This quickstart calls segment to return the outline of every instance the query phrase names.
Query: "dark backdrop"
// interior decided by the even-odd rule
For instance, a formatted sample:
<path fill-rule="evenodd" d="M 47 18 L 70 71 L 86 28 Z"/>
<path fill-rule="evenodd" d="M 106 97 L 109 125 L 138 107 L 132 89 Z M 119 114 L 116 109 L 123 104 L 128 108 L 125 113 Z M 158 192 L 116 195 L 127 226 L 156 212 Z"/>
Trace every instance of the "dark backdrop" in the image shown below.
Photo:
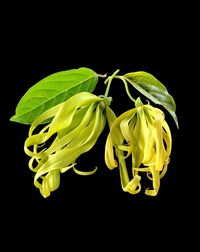
<path fill-rule="evenodd" d="M 198 109 L 199 53 L 196 29 L 198 22 L 194 6 L 180 6 L 176 8 L 170 4 L 149 5 L 132 1 L 132 3 L 109 4 L 102 1 L 64 3 L 56 0 L 56 3 L 28 1 L 10 1 L 1 2 L 1 104 L 1 207 L 1 225 L 2 233 L 0 246 L 4 252 L 9 248 L 31 249 L 41 245 L 49 247 L 57 246 L 57 252 L 63 245 L 66 250 L 74 251 L 76 248 L 96 250 L 124 246 L 124 249 L 147 246 L 156 248 L 159 240 L 167 246 L 173 244 L 194 244 L 199 238 L 198 228 L 199 224 L 198 147 Z M 171 117 L 166 115 L 173 137 L 173 149 L 168 172 L 161 182 L 161 187 L 157 197 L 146 197 L 142 192 L 135 196 L 123 192 L 120 185 L 118 170 L 109 171 L 104 164 L 104 142 L 109 129 L 105 130 L 93 151 L 80 158 L 80 166 L 92 168 L 97 163 L 99 170 L 92 176 L 82 177 L 69 172 L 62 175 L 60 188 L 45 200 L 33 186 L 33 175 L 28 169 L 27 164 L 28 160 L 23 151 L 23 146 L 28 130 L 27 126 L 14 123 L 9 121 L 21 96 L 37 81 L 52 73 L 82 66 L 88 67 L 101 74 L 111 74 L 118 68 L 121 74 L 133 71 L 143 70 L 151 73 L 164 83 L 177 102 L 177 114 L 181 128 L 177 130 Z M 115 99 L 111 106 L 121 113 L 130 108 L 131 103 L 127 101 L 123 87 L 116 81 L 111 90 Z M 103 94 L 105 89 L 103 83 L 96 88 L 95 94 Z"/>

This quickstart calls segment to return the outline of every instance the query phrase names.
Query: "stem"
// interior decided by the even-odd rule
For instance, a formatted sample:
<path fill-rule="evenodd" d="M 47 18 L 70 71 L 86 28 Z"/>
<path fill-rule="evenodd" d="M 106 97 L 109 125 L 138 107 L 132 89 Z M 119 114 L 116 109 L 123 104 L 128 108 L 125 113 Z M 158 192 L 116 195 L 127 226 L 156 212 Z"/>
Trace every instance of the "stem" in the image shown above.
<path fill-rule="evenodd" d="M 111 85 L 113 79 L 116 78 L 122 80 L 125 86 L 125 89 L 128 96 L 131 100 L 135 103 L 136 100 L 133 98 L 129 90 L 128 84 L 126 80 L 123 76 L 117 76 L 117 74 L 120 70 L 119 69 L 117 70 L 110 76 L 106 79 L 104 83 L 107 84 L 107 89 L 106 87 L 105 95 L 103 96 L 108 97 L 108 95 Z"/>
<path fill-rule="evenodd" d="M 119 69 L 117 70 L 110 76 L 106 79 L 104 83 L 107 84 L 107 89 L 106 87 L 105 95 L 103 96 L 108 97 L 108 94 L 110 89 L 111 83 L 114 77 L 115 79 L 116 75 L 120 70 Z"/>
<path fill-rule="evenodd" d="M 102 78 L 106 78 L 107 77 L 107 73 L 103 74 L 97 74 L 98 77 Z"/>
<path fill-rule="evenodd" d="M 128 84 L 126 80 L 125 80 L 123 76 L 115 76 L 115 78 L 121 79 L 123 82 L 125 86 L 126 92 L 129 98 L 134 102 L 136 101 L 132 96 L 130 93 L 128 86 Z"/>

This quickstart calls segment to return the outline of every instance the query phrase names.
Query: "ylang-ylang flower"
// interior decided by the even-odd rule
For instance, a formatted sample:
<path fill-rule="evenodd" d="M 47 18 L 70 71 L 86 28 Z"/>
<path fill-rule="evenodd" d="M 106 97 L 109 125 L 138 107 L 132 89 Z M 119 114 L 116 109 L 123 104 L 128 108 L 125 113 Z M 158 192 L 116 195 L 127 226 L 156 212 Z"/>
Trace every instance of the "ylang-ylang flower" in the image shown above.
<path fill-rule="evenodd" d="M 105 109 L 110 102 L 110 98 L 99 97 L 93 94 L 86 92 L 82 92 L 73 96 L 66 101 L 55 106 L 42 113 L 32 124 L 29 131 L 29 135 L 25 142 L 24 148 L 27 155 L 31 157 L 29 164 L 29 168 L 36 173 L 34 177 L 34 185 L 39 188 L 40 192 L 44 197 L 48 197 L 50 193 L 58 188 L 60 184 L 60 173 L 66 172 L 67 170 L 72 169 L 77 173 L 81 175 L 88 175 L 96 172 L 93 170 L 88 172 L 80 171 L 75 168 L 75 165 L 79 156 L 88 151 L 94 146 L 105 125 L 106 120 Z M 40 124 L 44 124 L 42 128 Z M 39 128 L 40 130 L 36 133 Z"/>
<path fill-rule="evenodd" d="M 105 152 L 105 161 L 109 169 L 112 169 L 119 166 L 119 168 L 121 183 L 123 190 L 132 194 L 140 193 L 141 187 L 141 173 L 146 173 L 148 178 L 152 181 L 151 185 L 146 187 L 145 193 L 148 195 L 153 196 L 157 195 L 160 185 L 160 179 L 165 175 L 170 158 L 172 143 L 171 133 L 163 112 L 159 109 L 154 107 L 149 104 L 144 105 L 138 97 L 135 103 L 136 107 L 122 114 L 117 118 L 110 108 L 106 108 L 108 121 L 110 126 L 110 132 L 107 138 Z"/>

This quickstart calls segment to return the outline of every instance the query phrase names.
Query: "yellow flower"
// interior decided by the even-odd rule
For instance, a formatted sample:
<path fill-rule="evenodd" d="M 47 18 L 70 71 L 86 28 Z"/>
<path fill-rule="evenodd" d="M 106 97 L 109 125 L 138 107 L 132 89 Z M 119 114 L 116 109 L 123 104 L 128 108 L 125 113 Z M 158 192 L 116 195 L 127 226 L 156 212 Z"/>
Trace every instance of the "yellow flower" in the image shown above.
<path fill-rule="evenodd" d="M 77 174 L 84 175 L 88 175 L 94 173 L 96 169 L 89 172 L 80 171 L 75 168 L 77 158 L 82 154 L 90 150 L 94 146 L 105 125 L 106 120 L 105 109 L 110 102 L 110 98 L 97 97 L 96 95 L 86 92 L 82 92 L 73 96 L 68 100 L 49 109 L 41 114 L 32 124 L 29 131 L 29 135 L 25 142 L 24 149 L 26 154 L 30 156 L 31 158 L 29 162 L 29 168 L 36 173 L 34 177 L 34 185 L 39 188 L 40 192 L 44 197 L 48 197 L 50 193 L 58 188 L 60 184 L 60 174 L 72 168 Z M 42 123 L 45 123 L 50 122 L 41 129 L 35 134 L 36 129 L 40 128 Z"/>
<path fill-rule="evenodd" d="M 110 127 L 110 132 L 107 138 L 105 150 L 105 162 L 109 169 L 112 169 L 119 166 L 121 184 L 124 191 L 135 194 L 141 191 L 141 176 L 140 172 L 146 172 L 148 177 L 152 182 L 152 188 L 148 188 L 144 191 L 147 195 L 154 196 L 158 193 L 160 185 L 160 179 L 165 175 L 169 161 L 171 151 L 172 143 L 171 133 L 163 112 L 161 110 L 150 105 L 143 105 L 139 98 L 136 101 L 136 107 L 122 114 L 117 118 L 109 107 L 106 108 L 106 112 Z M 132 167 L 131 171 L 127 170 L 128 157 L 132 157 L 130 163 Z M 118 162 L 114 159 L 116 155 Z M 131 173 L 132 178 L 128 179 Z"/>

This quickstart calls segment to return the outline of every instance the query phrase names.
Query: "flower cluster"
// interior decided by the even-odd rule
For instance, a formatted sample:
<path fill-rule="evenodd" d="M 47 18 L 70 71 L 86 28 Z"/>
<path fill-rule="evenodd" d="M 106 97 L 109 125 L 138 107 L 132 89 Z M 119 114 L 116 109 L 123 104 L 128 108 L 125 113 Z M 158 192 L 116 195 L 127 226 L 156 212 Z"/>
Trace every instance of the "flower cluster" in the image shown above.
<path fill-rule="evenodd" d="M 40 192 L 44 197 L 48 197 L 52 191 L 54 191 L 60 186 L 60 173 L 66 172 L 67 170 L 72 169 L 77 173 L 81 175 L 89 175 L 95 172 L 95 170 L 88 172 L 80 171 L 75 168 L 76 161 L 79 156 L 88 151 L 93 147 L 102 131 L 104 128 L 106 122 L 105 109 L 110 103 L 110 98 L 99 97 L 88 92 L 82 92 L 73 96 L 68 100 L 53 107 L 42 113 L 32 124 L 29 131 L 29 135 L 25 142 L 24 149 L 26 154 L 31 157 L 29 164 L 29 168 L 36 173 L 34 177 L 34 185 L 39 188 Z M 35 132 L 39 125 L 49 121 L 51 121 L 36 133 Z M 48 139 L 52 143 L 48 146 Z"/>
<path fill-rule="evenodd" d="M 110 131 L 106 142 L 105 155 L 105 161 L 109 169 L 112 169 L 119 166 L 120 177 L 123 190 L 132 194 L 138 193 L 141 189 L 141 179 L 140 172 L 146 172 L 148 177 L 152 182 L 152 188 L 147 188 L 144 192 L 148 195 L 153 196 L 157 195 L 160 185 L 160 178 L 162 178 L 166 172 L 171 151 L 172 141 L 170 130 L 168 124 L 166 123 L 164 114 L 161 110 L 150 105 L 143 105 L 140 99 L 138 98 L 135 103 L 135 108 L 132 109 L 122 114 L 117 118 L 111 110 L 107 107 L 107 117 L 109 121 Z M 131 157 L 131 167 L 127 167 L 127 162 L 128 157 Z M 128 178 L 130 173 L 132 173 L 132 179 Z"/>

